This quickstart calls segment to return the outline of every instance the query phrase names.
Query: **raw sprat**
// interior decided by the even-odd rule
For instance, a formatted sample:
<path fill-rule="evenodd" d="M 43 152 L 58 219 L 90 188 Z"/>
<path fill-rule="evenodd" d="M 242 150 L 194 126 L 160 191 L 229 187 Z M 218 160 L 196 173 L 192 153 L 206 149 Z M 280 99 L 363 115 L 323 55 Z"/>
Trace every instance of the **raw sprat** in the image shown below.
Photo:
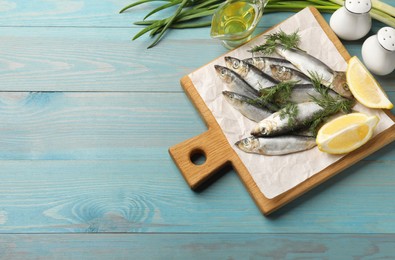
<path fill-rule="evenodd" d="M 322 61 L 298 48 L 298 46 L 300 39 L 297 33 L 287 34 L 281 31 L 267 37 L 268 40 L 263 44 L 255 47 L 250 50 L 254 53 L 259 52 L 268 55 L 275 53 L 292 63 L 299 71 L 309 77 L 316 76 L 320 77 L 322 84 L 330 88 L 341 95 L 348 98 L 352 97 L 352 95 L 348 88 L 346 78 L 346 73 L 343 71 L 336 71 L 332 69 Z"/>
<path fill-rule="evenodd" d="M 293 63 L 286 59 L 261 56 L 243 60 L 227 56 L 224 61 L 227 66 L 226 74 L 231 75 L 241 83 L 238 88 L 232 87 L 230 92 L 225 90 L 223 94 L 228 103 L 245 116 L 251 119 L 252 110 L 260 111 L 261 119 L 258 123 L 257 117 L 251 120 L 257 123 L 250 131 L 252 135 L 243 138 L 235 144 L 244 152 L 268 155 L 278 155 L 298 152 L 310 149 L 315 146 L 315 135 L 321 125 L 334 115 L 341 113 L 350 113 L 355 100 L 343 97 L 331 89 L 329 84 L 324 84 L 323 75 L 320 70 L 310 71 L 309 76 L 297 69 L 299 64 Z M 288 36 L 282 31 L 272 36 L 268 36 L 269 44 L 265 44 L 274 50 L 285 41 L 284 48 L 297 48 L 299 41 L 298 34 L 294 33 Z M 285 77 L 277 77 L 280 82 L 276 80 L 268 81 L 267 79 L 274 75 L 279 69 L 286 73 Z M 254 96 L 245 98 L 243 93 L 252 89 L 259 91 Z M 301 60 L 308 63 L 310 58 L 317 64 L 314 57 L 308 56 Z M 220 78 L 226 82 L 226 78 L 220 73 Z M 221 66 L 215 65 L 217 72 Z M 310 83 L 306 84 L 300 84 L 301 81 Z M 229 89 L 229 83 L 225 84 Z M 345 87 L 344 84 L 338 87 Z"/>
<path fill-rule="evenodd" d="M 235 72 L 239 75 L 251 86 L 258 91 L 264 88 L 270 87 L 280 82 L 273 78 L 259 69 L 252 65 L 242 60 L 238 59 L 234 57 L 226 56 L 224 59 L 227 67 Z"/>
<path fill-rule="evenodd" d="M 268 42 L 253 48 L 251 52 L 262 52 L 266 55 L 275 53 L 283 58 L 262 56 L 241 60 L 231 57 L 226 57 L 227 69 L 240 78 L 243 83 L 243 88 L 252 88 L 245 79 L 245 71 L 256 71 L 260 69 L 260 73 L 273 75 L 273 67 L 283 68 L 286 73 L 295 73 L 306 76 L 311 83 L 305 84 L 300 84 L 301 78 L 293 77 L 277 77 L 280 82 L 271 86 L 264 81 L 255 96 L 244 100 L 243 108 L 247 104 L 270 113 L 265 113 L 262 118 L 250 131 L 251 135 L 243 138 L 235 144 L 241 150 L 250 153 L 269 155 L 278 155 L 298 152 L 312 148 L 311 143 L 311 138 L 315 139 L 321 151 L 331 153 L 344 153 L 352 151 L 368 141 L 371 137 L 378 121 L 378 117 L 365 115 L 365 121 L 354 124 L 351 116 L 342 121 L 333 121 L 339 117 L 351 113 L 356 102 L 353 95 L 361 103 L 368 107 L 375 108 L 392 108 L 392 104 L 388 99 L 383 90 L 358 59 L 354 57 L 348 63 L 347 71 L 334 71 L 322 61 L 308 54 L 296 46 L 299 42 L 297 32 L 288 35 L 281 31 L 272 35 L 267 36 Z M 338 125 L 337 131 L 319 129 L 333 129 L 332 125 Z M 259 85 L 260 79 L 255 79 L 254 84 Z M 241 112 L 240 108 L 228 101 L 228 102 Z M 282 153 L 279 147 L 284 148 Z M 321 131 L 319 137 L 317 131 Z M 244 79 L 240 74 L 244 74 Z M 301 136 L 309 138 L 299 138 Z M 288 142 L 288 146 L 284 145 Z"/>

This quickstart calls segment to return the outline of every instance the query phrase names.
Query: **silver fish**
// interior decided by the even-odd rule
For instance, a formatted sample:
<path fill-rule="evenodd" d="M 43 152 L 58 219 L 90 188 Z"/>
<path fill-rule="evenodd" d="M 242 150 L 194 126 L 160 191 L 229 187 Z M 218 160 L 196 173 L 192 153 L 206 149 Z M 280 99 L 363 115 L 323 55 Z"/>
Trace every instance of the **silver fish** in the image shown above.
<path fill-rule="evenodd" d="M 242 114 L 249 119 L 255 122 L 258 122 L 271 115 L 273 112 L 266 108 L 265 107 L 256 105 L 254 101 L 251 99 L 247 97 L 233 92 L 228 91 L 224 91 L 222 92 L 227 102 L 228 102 L 236 109 Z"/>
<path fill-rule="evenodd" d="M 317 91 L 313 84 L 296 84 L 292 86 L 291 92 L 289 98 L 285 101 L 295 103 L 301 103 L 313 101 L 313 98 L 321 99 L 322 97 L 321 93 Z M 329 88 L 327 94 L 334 98 L 341 98 L 338 94 L 330 89 Z M 275 99 L 274 102 L 277 103 L 281 103 L 280 101 Z M 268 91 L 272 88 L 267 88 Z"/>
<path fill-rule="evenodd" d="M 270 65 L 271 73 L 272 77 L 282 82 L 287 81 L 294 81 L 299 83 L 297 84 L 307 84 L 311 83 L 311 79 L 307 76 L 301 72 L 295 69 L 284 66 L 278 65 Z"/>
<path fill-rule="evenodd" d="M 312 56 L 301 50 L 295 49 L 288 49 L 281 45 L 278 45 L 275 50 L 281 56 L 288 60 L 302 72 L 306 75 L 311 76 L 315 74 L 322 80 L 322 84 L 332 89 L 339 94 L 343 96 L 348 98 L 353 97 L 347 85 L 346 79 L 345 72 L 334 71 L 324 63 L 320 60 Z"/>
<path fill-rule="evenodd" d="M 292 88 L 291 95 L 288 101 L 295 103 L 302 103 L 312 101 L 312 98 L 316 98 L 318 99 L 322 98 L 322 97 L 321 93 L 317 91 L 315 87 L 311 84 L 297 84 Z M 327 94 L 332 97 L 335 98 L 340 98 L 340 97 L 337 93 L 330 89 L 329 88 Z"/>
<path fill-rule="evenodd" d="M 274 136 L 288 133 L 292 131 L 300 129 L 304 127 L 313 120 L 316 113 L 323 111 L 323 108 L 314 102 L 306 102 L 295 105 L 297 112 L 294 116 L 294 120 L 290 121 L 290 116 L 288 112 L 282 109 L 274 113 L 268 117 L 259 122 L 254 128 L 251 132 L 252 135 L 257 136 Z"/>
<path fill-rule="evenodd" d="M 264 56 L 260 56 L 256 57 L 253 57 L 242 60 L 256 67 L 261 70 L 265 73 L 272 76 L 272 71 L 270 67 L 271 65 L 275 65 L 282 66 L 294 69 L 297 69 L 293 64 L 285 59 L 281 58 L 270 57 Z"/>
<path fill-rule="evenodd" d="M 236 146 L 243 151 L 250 153 L 260 154 L 265 155 L 283 155 L 308 150 L 316 146 L 316 142 L 314 137 L 299 136 L 291 135 L 283 135 L 285 136 L 271 137 L 257 137 L 251 136 L 243 139 L 235 143 Z"/>
<path fill-rule="evenodd" d="M 315 138 L 316 136 L 316 132 L 311 129 L 309 127 L 307 128 L 303 128 L 299 130 L 292 132 L 292 135 L 299 136 L 307 137 L 311 137 Z"/>
<path fill-rule="evenodd" d="M 278 84 L 279 82 L 268 75 L 254 66 L 248 63 L 236 58 L 227 56 L 225 59 L 226 66 L 234 71 L 242 77 L 250 86 L 259 91 L 259 90 Z"/>
<path fill-rule="evenodd" d="M 253 88 L 235 72 L 225 67 L 218 65 L 214 65 L 215 69 L 218 75 L 223 81 L 231 91 L 235 92 L 250 98 L 254 99 L 258 98 L 259 94 L 257 90 Z"/>

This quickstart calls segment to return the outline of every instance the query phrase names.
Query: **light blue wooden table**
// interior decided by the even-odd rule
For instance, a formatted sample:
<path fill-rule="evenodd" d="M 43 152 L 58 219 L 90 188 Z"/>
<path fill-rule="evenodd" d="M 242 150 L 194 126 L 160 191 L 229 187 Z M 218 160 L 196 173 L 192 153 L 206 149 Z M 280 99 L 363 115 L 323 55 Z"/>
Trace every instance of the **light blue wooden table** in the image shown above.
<path fill-rule="evenodd" d="M 179 85 L 180 78 L 226 52 L 224 48 L 209 37 L 209 28 L 191 30 L 171 31 L 157 47 L 147 50 L 151 39 L 143 37 L 132 43 L 131 39 L 141 28 L 131 24 L 145 15 L 154 5 L 145 5 L 121 15 L 117 12 L 133 0 L 73 0 L 67 1 L 45 0 L 0 0 L 0 259 L 11 259 L 221 259 L 387 259 L 395 257 L 395 144 L 391 144 L 266 218 L 255 205 L 234 171 L 226 168 L 222 177 L 201 192 L 191 192 L 168 154 L 169 147 L 205 131 L 205 125 Z M 257 34 L 292 15 L 292 13 L 277 13 L 264 16 Z M 395 102 L 395 72 L 388 76 L 378 78 L 391 100 Z M 361 57 L 361 42 L 344 42 L 349 54 Z M 374 22 L 371 35 L 384 25 Z M 386 0 L 391 4 L 395 6 L 395 0 Z"/>

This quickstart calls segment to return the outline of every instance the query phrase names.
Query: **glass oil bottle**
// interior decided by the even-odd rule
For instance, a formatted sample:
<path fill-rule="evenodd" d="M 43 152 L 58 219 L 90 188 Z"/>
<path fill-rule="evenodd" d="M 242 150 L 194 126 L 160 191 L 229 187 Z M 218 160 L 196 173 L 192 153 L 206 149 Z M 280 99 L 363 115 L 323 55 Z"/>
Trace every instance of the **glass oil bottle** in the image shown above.
<path fill-rule="evenodd" d="M 220 6 L 213 15 L 210 34 L 212 38 L 221 40 L 223 45 L 229 49 L 232 49 L 247 41 L 251 38 L 252 33 L 261 19 L 263 12 L 263 10 L 268 1 L 266 0 L 228 0 Z"/>

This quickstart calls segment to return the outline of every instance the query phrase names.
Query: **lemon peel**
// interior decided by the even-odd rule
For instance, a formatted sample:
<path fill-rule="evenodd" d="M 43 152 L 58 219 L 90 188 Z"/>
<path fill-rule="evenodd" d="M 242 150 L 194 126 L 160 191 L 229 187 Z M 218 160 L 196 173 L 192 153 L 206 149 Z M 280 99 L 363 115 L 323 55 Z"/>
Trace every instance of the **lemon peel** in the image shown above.
<path fill-rule="evenodd" d="M 353 95 L 359 102 L 365 106 L 370 108 L 391 109 L 393 108 L 393 105 L 389 99 L 385 92 L 379 84 L 368 70 L 358 58 L 359 57 L 353 56 L 348 62 L 348 66 L 346 72 L 346 78 L 348 86 L 350 90 Z"/>
<path fill-rule="evenodd" d="M 316 139 L 317 146 L 321 151 L 332 154 L 344 154 L 352 151 L 360 147 L 371 139 L 376 126 L 379 121 L 378 117 L 374 115 L 372 116 L 361 113 L 353 113 L 341 116 L 323 125 L 318 132 Z"/>

